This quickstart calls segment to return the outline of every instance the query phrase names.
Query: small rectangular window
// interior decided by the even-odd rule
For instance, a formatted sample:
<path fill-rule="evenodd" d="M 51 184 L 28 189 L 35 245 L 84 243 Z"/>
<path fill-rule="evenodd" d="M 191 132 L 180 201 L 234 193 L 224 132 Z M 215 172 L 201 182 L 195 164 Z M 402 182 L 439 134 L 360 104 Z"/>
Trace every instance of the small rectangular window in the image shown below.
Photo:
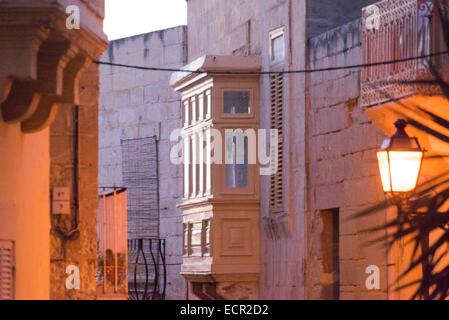
<path fill-rule="evenodd" d="M 270 32 L 269 38 L 270 40 L 270 54 L 271 60 L 273 63 L 283 61 L 285 57 L 285 45 L 284 32 L 284 28 L 280 28 Z"/>
<path fill-rule="evenodd" d="M 250 93 L 247 91 L 224 91 L 224 114 L 246 114 L 250 113 Z"/>
<path fill-rule="evenodd" d="M 185 256 L 189 256 L 190 254 L 190 238 L 191 224 L 187 223 L 183 223 L 183 255 Z"/>
<path fill-rule="evenodd" d="M 201 256 L 202 254 L 202 222 L 196 222 L 191 224 L 190 225 L 190 244 L 191 256 Z"/>
<path fill-rule="evenodd" d="M 323 227 L 321 236 L 322 250 L 322 256 L 323 270 L 326 279 L 332 279 L 323 285 L 321 298 L 328 300 L 339 300 L 340 273 L 339 262 L 340 264 L 339 253 L 339 209 L 331 209 L 329 210 L 320 211 Z"/>
<path fill-rule="evenodd" d="M 210 228 L 211 224 L 209 219 L 207 220 L 203 220 L 202 231 L 202 256 L 210 256 Z"/>

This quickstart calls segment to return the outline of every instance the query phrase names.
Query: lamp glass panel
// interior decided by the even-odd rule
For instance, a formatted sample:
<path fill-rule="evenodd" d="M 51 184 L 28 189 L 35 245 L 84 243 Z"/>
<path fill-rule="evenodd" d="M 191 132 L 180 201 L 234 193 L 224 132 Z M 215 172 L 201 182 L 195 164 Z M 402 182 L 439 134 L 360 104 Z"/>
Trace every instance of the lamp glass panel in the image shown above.
<path fill-rule="evenodd" d="M 381 151 L 377 153 L 382 182 L 384 191 L 387 192 L 408 192 L 415 189 L 423 155 L 422 151 Z M 388 165 L 388 153 L 390 162 Z M 391 176 L 391 186 L 390 183 L 390 174 Z"/>
<path fill-rule="evenodd" d="M 378 152 L 377 153 L 378 162 L 380 173 L 381 179 L 384 192 L 389 192 L 391 191 L 390 178 L 390 174 L 388 162 L 388 152 L 386 151 L 380 151 Z"/>

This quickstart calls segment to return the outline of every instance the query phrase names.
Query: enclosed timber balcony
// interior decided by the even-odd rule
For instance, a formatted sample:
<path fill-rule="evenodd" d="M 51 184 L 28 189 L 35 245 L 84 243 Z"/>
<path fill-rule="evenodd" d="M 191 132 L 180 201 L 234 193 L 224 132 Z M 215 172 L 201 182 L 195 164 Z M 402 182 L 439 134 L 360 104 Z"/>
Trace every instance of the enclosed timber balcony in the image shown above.
<path fill-rule="evenodd" d="M 259 129 L 259 96 L 260 80 L 255 71 L 260 71 L 261 66 L 260 57 L 214 56 L 203 56 L 184 68 L 193 71 L 175 73 L 171 79 L 171 86 L 181 94 L 184 121 L 182 130 L 184 165 L 184 198 L 180 206 L 183 217 L 183 261 L 180 272 L 190 283 L 189 287 L 193 294 L 200 299 L 240 299 L 239 293 L 244 292 L 244 296 L 254 299 L 258 297 L 258 284 L 260 265 L 259 242 L 259 226 L 260 204 L 258 163 L 250 160 L 253 153 L 251 148 L 256 146 L 254 136 L 250 135 Z M 227 74 L 228 71 L 248 73 L 240 75 Z"/>

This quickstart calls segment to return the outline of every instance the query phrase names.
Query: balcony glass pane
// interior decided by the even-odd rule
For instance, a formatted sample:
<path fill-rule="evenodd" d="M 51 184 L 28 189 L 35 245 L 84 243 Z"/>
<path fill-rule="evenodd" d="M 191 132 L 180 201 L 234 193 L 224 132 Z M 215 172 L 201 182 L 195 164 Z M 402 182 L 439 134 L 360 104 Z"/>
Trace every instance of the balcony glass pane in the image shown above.
<path fill-rule="evenodd" d="M 228 188 L 244 188 L 248 186 L 248 148 L 247 137 L 245 137 L 243 133 L 226 140 L 226 154 L 227 152 L 226 161 L 226 180 Z"/>
<path fill-rule="evenodd" d="M 249 101 L 250 99 L 250 95 L 248 91 L 224 91 L 224 113 L 229 114 L 248 114 L 250 111 Z"/>

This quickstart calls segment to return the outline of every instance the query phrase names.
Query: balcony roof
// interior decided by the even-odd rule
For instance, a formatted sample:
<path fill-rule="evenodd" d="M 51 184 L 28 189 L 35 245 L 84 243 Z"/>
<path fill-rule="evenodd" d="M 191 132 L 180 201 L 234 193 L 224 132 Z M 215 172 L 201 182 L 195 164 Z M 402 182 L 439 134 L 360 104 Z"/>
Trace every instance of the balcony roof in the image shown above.
<path fill-rule="evenodd" d="M 222 73 L 233 72 L 256 72 L 261 70 L 261 56 L 242 56 L 220 55 L 207 55 L 199 58 L 181 68 L 181 69 L 187 71 L 179 71 L 172 74 L 169 84 L 177 90 L 187 84 L 198 80 L 211 72 L 217 73 L 224 72 Z"/>

